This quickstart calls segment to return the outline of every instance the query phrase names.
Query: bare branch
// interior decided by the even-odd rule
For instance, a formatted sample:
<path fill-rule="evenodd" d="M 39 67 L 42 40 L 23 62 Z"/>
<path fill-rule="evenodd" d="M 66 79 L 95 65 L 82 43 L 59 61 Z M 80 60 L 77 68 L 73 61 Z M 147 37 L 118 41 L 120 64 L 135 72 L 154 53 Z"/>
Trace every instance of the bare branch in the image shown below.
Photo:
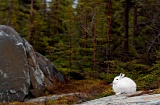
<path fill-rule="evenodd" d="M 156 39 L 158 39 L 160 35 L 160 32 L 153 40 L 150 45 L 147 52 L 148 54 L 149 52 L 150 51 L 153 46 L 154 48 L 153 44 L 155 43 Z"/>

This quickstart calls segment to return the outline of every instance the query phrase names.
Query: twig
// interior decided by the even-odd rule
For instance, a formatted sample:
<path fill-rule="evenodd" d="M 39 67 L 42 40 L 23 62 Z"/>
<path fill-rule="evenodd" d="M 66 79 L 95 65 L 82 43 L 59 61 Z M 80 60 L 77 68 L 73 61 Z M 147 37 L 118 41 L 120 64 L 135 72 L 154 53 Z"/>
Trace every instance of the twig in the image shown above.
<path fill-rule="evenodd" d="M 147 53 L 148 51 L 148 54 L 151 49 L 156 40 L 160 35 L 160 32 L 151 43 L 149 47 Z"/>

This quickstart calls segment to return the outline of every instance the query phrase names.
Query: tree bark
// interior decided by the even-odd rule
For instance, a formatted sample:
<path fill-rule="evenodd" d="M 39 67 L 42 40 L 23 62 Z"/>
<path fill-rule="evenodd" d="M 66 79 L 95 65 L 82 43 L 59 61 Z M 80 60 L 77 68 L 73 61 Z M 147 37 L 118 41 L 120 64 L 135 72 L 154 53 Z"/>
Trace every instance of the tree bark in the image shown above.
<path fill-rule="evenodd" d="M 71 9 L 70 11 L 70 27 L 69 31 L 70 37 L 69 44 L 70 42 L 70 52 L 69 65 L 71 71 L 72 67 L 71 69 L 72 65 L 72 20 Z"/>
<path fill-rule="evenodd" d="M 9 27 L 11 24 L 11 18 L 13 6 L 13 0 L 10 0 L 10 5 L 8 13 L 8 17 L 7 24 Z"/>
<path fill-rule="evenodd" d="M 134 23 L 133 30 L 133 34 L 136 38 L 137 36 L 137 6 L 135 4 L 134 9 L 134 16 L 133 25 Z"/>
<path fill-rule="evenodd" d="M 54 45 L 54 39 L 55 35 L 57 32 L 57 13 L 56 15 L 57 7 L 57 2 L 59 1 L 56 0 L 54 1 L 53 12 L 54 10 L 53 15 L 53 30 L 52 37 L 53 47 Z"/>
<path fill-rule="evenodd" d="M 45 20 L 46 14 L 46 0 L 44 0 L 43 3 L 43 17 Z"/>
<path fill-rule="evenodd" d="M 94 34 L 94 71 L 96 71 L 96 67 L 97 63 L 96 60 L 97 62 L 96 58 L 97 60 L 96 55 L 97 46 L 96 33 L 96 15 L 95 13 L 94 22 L 94 28 L 93 26 Z"/>
<path fill-rule="evenodd" d="M 108 0 L 108 23 L 107 36 L 107 40 L 108 44 L 107 42 L 107 48 L 106 55 L 107 59 L 110 59 L 111 55 L 110 41 L 111 33 L 111 26 L 112 22 L 111 13 L 112 4 L 111 0 Z"/>
<path fill-rule="evenodd" d="M 85 30 L 86 28 L 85 35 L 85 40 L 86 38 L 85 47 L 87 50 L 88 47 L 88 34 L 87 29 L 88 25 L 87 21 L 88 23 L 87 18 L 87 14 L 88 14 L 86 10 L 85 21 Z M 88 52 L 86 51 L 86 57 L 88 54 Z"/>
<path fill-rule="evenodd" d="M 30 38 L 29 38 L 29 41 L 32 45 L 35 45 L 33 44 L 33 40 L 34 40 L 34 35 L 33 35 L 33 3 L 34 3 L 34 0 L 31 0 L 31 4 L 30 4 Z M 34 46 L 33 47 L 34 47 Z"/>
<path fill-rule="evenodd" d="M 129 47 L 128 42 L 129 44 L 129 37 L 128 33 L 129 25 L 128 23 L 129 19 L 129 0 L 125 0 L 125 10 L 124 11 L 125 17 L 124 24 L 125 22 L 124 33 L 124 51 L 127 52 L 128 52 Z"/>

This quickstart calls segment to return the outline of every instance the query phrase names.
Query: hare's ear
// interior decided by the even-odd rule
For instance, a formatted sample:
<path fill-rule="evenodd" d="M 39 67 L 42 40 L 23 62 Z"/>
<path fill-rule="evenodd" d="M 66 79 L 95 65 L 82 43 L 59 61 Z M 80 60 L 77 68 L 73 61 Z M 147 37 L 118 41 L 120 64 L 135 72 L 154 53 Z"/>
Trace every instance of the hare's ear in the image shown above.
<path fill-rule="evenodd" d="M 122 79 L 125 75 L 126 74 L 120 73 L 120 77 L 122 77 Z"/>

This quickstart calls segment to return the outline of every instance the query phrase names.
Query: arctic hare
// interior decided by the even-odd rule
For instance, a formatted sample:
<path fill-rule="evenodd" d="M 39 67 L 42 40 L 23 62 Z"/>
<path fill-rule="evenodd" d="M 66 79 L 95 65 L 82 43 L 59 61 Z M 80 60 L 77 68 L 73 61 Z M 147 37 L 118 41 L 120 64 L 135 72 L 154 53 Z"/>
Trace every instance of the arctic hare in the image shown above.
<path fill-rule="evenodd" d="M 115 77 L 113 81 L 112 87 L 114 92 L 117 94 L 115 95 L 123 94 L 121 93 L 134 94 L 136 91 L 136 83 L 131 79 L 127 77 L 123 77 L 126 75 L 122 73 L 120 73 L 120 75 Z"/>

